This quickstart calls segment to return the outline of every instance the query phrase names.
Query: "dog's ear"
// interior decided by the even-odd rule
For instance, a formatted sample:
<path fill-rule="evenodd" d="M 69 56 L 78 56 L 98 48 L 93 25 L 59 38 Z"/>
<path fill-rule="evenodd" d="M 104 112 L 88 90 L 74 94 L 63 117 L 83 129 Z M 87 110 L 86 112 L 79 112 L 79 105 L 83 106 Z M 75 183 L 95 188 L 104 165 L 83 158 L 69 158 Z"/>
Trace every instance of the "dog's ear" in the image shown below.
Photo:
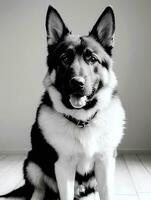
<path fill-rule="evenodd" d="M 93 37 L 95 39 L 102 45 L 109 55 L 111 55 L 111 51 L 113 47 L 113 36 L 115 29 L 115 20 L 114 13 L 111 7 L 110 6 L 106 8 L 101 15 L 94 26 L 89 35 Z"/>
<path fill-rule="evenodd" d="M 48 9 L 46 17 L 46 27 L 47 35 L 47 39 L 49 42 L 49 44 L 54 44 L 58 42 L 60 40 L 67 34 L 69 33 L 69 31 L 67 27 L 65 25 L 62 19 L 57 11 L 51 6 L 49 6 Z"/>

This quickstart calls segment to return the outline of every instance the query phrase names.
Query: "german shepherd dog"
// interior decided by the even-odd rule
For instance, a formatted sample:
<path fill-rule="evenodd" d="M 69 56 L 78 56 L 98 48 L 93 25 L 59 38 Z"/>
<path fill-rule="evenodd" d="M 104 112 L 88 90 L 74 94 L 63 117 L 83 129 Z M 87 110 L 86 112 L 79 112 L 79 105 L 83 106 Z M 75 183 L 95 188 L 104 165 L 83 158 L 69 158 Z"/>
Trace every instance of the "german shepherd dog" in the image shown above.
<path fill-rule="evenodd" d="M 47 62 L 48 70 L 44 80 L 45 91 L 37 111 L 35 122 L 32 127 L 31 134 L 31 140 L 32 148 L 29 152 L 24 164 L 23 171 L 24 173 L 25 185 L 18 189 L 2 197 L 8 198 L 15 198 L 30 200 L 41 200 L 45 199 L 58 200 L 89 199 L 112 200 L 113 188 L 113 180 L 115 164 L 115 151 L 123 135 L 125 117 L 125 113 L 117 92 L 117 80 L 112 67 L 112 59 L 113 37 L 115 29 L 115 20 L 113 11 L 111 7 L 107 7 L 103 12 L 88 35 L 84 36 L 76 36 L 71 33 L 63 21 L 59 14 L 53 7 L 49 6 L 46 18 L 46 26 L 48 50 Z"/>

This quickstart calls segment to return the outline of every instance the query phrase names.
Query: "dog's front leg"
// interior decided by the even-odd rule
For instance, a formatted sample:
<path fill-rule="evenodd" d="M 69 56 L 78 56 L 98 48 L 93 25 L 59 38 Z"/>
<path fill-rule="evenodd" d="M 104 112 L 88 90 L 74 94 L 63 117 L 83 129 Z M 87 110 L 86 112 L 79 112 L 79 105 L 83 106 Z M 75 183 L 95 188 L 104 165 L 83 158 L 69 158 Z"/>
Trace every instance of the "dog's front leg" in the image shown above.
<path fill-rule="evenodd" d="M 97 156 L 97 158 L 95 164 L 95 173 L 98 186 L 98 190 L 100 198 L 100 200 L 112 200 L 113 198 L 113 183 L 114 179 L 115 163 L 115 156 L 114 158 L 113 153 L 108 153 L 110 154 L 101 155 Z"/>
<path fill-rule="evenodd" d="M 61 200 L 73 200 L 74 198 L 74 187 L 75 175 L 76 167 L 75 163 L 72 162 L 72 159 L 67 159 L 59 158 L 59 159 L 55 164 L 55 172 L 58 186 L 60 197 Z"/>

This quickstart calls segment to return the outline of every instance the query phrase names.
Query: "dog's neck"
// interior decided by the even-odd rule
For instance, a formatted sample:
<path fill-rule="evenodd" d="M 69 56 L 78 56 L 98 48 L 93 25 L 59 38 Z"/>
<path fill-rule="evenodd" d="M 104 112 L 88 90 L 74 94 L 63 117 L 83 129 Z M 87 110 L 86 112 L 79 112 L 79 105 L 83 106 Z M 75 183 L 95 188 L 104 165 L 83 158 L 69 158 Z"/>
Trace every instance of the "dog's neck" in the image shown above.
<path fill-rule="evenodd" d="M 79 128 L 84 128 L 90 124 L 91 122 L 96 116 L 98 112 L 97 110 L 91 117 L 84 121 L 82 120 L 77 119 L 70 115 L 63 114 L 64 117 L 68 120 L 74 124 L 76 125 L 74 126 L 77 126 Z"/>
<path fill-rule="evenodd" d="M 87 119 L 91 118 L 92 115 L 98 110 L 100 109 L 98 108 L 97 104 L 93 107 L 89 109 L 85 110 L 86 109 L 70 109 L 65 106 L 62 102 L 62 98 L 60 93 L 59 93 L 55 87 L 51 86 L 52 87 L 49 87 L 47 91 L 48 91 L 49 96 L 51 99 L 54 111 L 60 114 L 64 115 L 64 114 L 68 116 L 72 116 L 77 119 L 79 120 L 86 121 L 87 121 Z"/>

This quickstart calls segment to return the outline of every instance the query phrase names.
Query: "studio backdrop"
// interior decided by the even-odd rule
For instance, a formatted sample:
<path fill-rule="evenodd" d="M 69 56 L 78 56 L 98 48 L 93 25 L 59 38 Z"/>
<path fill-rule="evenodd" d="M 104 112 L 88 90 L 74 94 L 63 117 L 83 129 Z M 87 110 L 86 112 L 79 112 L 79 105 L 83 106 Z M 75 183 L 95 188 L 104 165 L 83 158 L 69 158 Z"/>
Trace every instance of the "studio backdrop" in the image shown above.
<path fill-rule="evenodd" d="M 25 152 L 30 149 L 30 130 L 35 118 L 35 113 L 43 91 L 43 87 L 42 82 L 46 72 L 46 57 L 47 53 L 46 44 L 45 15 L 49 4 L 53 5 L 59 12 L 68 26 L 72 30 L 74 34 L 87 34 L 96 20 L 107 5 L 112 5 L 114 10 L 116 19 L 115 46 L 113 53 L 114 62 L 114 66 L 119 82 L 119 93 L 126 111 L 127 121 L 125 136 L 119 148 L 122 150 L 151 150 L 151 37 L 151 11 L 151 0 L 112 0 L 108 1 L 104 0 L 81 0 L 72 1 L 70 0 L 56 0 L 52 1 L 46 0 L 1 0 L 0 3 L 0 153 L 7 152 Z"/>

